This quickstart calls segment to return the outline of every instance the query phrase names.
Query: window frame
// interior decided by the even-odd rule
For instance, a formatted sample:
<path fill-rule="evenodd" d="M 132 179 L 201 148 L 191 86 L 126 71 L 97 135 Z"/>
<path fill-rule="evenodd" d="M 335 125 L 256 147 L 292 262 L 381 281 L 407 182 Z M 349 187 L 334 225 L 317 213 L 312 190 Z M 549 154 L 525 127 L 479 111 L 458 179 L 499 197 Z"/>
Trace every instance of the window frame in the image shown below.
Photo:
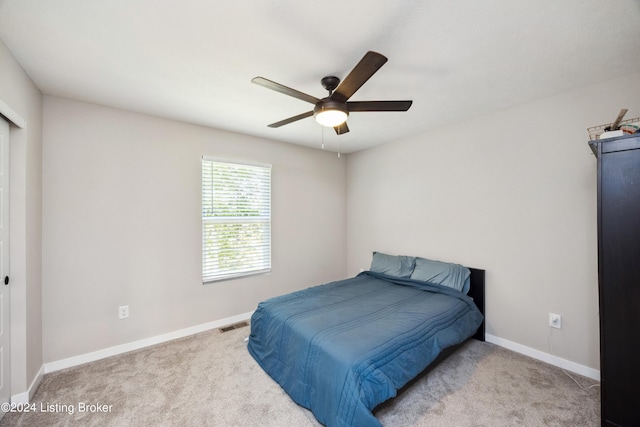
<path fill-rule="evenodd" d="M 202 269 L 201 273 L 203 285 L 206 284 L 261 274 L 268 274 L 271 270 L 271 185 L 272 165 L 263 163 L 240 161 L 207 156 L 202 156 L 201 167 L 201 209 Z M 207 235 L 211 232 L 211 224 L 231 228 L 234 232 L 260 235 L 254 243 L 245 252 L 244 256 L 251 258 L 251 262 L 230 270 L 221 266 L 206 255 L 212 251 L 216 251 L 215 245 Z M 238 202 L 237 205 L 224 196 L 224 191 L 217 195 L 221 197 L 216 198 L 214 170 L 216 163 L 236 168 L 246 174 L 257 167 L 262 171 L 248 174 L 258 181 L 257 186 L 252 186 L 251 191 L 237 193 L 234 200 L 246 199 L 249 194 L 257 204 L 244 204 L 249 202 Z M 205 210 L 207 206 L 213 212 L 215 200 L 222 204 L 226 203 L 225 208 L 240 210 L 256 210 L 260 213 L 256 215 L 226 215 L 220 211 L 218 216 L 214 215 L 206 215 Z M 226 184 L 241 185 L 238 173 L 227 180 L 217 182 L 221 185 Z M 233 260 L 239 258 L 244 254 L 239 254 L 245 247 L 227 250 Z M 206 181 L 205 168 L 207 162 L 211 164 L 211 174 L 209 182 Z M 251 265 L 255 259 L 257 265 Z"/>

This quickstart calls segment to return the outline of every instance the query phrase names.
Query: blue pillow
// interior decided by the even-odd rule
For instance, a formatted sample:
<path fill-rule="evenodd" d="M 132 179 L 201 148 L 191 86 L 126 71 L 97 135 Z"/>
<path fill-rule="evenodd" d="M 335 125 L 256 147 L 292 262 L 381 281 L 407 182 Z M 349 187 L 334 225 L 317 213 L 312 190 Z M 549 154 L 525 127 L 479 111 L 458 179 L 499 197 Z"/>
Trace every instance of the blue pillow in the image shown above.
<path fill-rule="evenodd" d="M 470 284 L 470 270 L 462 265 L 437 261 L 421 258 L 416 258 L 415 263 L 415 267 L 411 275 L 411 279 L 437 284 L 453 288 L 466 294 L 469 290 Z"/>
<path fill-rule="evenodd" d="M 396 277 L 406 278 L 410 277 L 415 265 L 415 257 L 389 255 L 378 252 L 373 252 L 373 257 L 370 270 L 374 272 Z"/>

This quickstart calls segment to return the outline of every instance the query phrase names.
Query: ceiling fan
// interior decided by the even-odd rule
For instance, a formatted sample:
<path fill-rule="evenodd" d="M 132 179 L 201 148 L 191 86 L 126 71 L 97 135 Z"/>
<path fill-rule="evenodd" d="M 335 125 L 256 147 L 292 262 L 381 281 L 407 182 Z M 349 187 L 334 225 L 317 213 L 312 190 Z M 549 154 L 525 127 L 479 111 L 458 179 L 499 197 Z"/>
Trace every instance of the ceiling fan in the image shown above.
<path fill-rule="evenodd" d="M 404 101 L 348 101 L 355 92 L 389 60 L 384 55 L 369 50 L 342 82 L 335 76 L 327 76 L 321 79 L 321 85 L 330 92 L 327 97 L 320 99 L 272 81 L 262 77 L 256 77 L 252 79 L 253 83 L 299 99 L 314 104 L 313 110 L 267 125 L 272 128 L 276 128 L 313 116 L 322 126 L 333 127 L 338 135 L 350 132 L 346 122 L 349 112 L 407 111 L 412 104 L 412 100 Z"/>

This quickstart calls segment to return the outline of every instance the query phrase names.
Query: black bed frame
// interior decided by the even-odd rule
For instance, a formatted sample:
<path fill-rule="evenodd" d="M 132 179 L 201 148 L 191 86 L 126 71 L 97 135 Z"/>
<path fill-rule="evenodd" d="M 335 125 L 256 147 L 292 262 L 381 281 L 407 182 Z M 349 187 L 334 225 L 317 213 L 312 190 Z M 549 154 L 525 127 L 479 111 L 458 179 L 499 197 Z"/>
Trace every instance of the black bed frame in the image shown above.
<path fill-rule="evenodd" d="M 484 317 L 484 270 L 468 267 L 471 272 L 470 281 L 471 285 L 467 294 L 471 297 Z M 484 341 L 484 326 L 485 322 L 483 319 L 482 323 L 473 337 L 479 341 Z"/>
<path fill-rule="evenodd" d="M 470 289 L 468 294 L 474 301 L 480 312 L 485 316 L 485 270 L 472 268 L 468 267 L 471 273 L 470 278 Z M 485 322 L 484 319 L 482 323 L 475 334 L 472 338 L 481 341 L 485 341 Z"/>

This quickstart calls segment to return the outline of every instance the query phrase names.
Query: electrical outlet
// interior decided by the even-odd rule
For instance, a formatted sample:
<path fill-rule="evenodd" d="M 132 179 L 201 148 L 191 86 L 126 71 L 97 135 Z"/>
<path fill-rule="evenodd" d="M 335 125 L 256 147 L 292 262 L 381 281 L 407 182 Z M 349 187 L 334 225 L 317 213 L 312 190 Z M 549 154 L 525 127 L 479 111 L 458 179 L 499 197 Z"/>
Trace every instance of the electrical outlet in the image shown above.
<path fill-rule="evenodd" d="M 120 306 L 118 309 L 118 313 L 119 319 L 125 319 L 129 317 L 129 306 L 127 305 L 123 306 Z"/>
<path fill-rule="evenodd" d="M 562 316 L 558 314 L 550 313 L 549 314 L 549 326 L 554 328 L 561 329 L 562 327 Z"/>

